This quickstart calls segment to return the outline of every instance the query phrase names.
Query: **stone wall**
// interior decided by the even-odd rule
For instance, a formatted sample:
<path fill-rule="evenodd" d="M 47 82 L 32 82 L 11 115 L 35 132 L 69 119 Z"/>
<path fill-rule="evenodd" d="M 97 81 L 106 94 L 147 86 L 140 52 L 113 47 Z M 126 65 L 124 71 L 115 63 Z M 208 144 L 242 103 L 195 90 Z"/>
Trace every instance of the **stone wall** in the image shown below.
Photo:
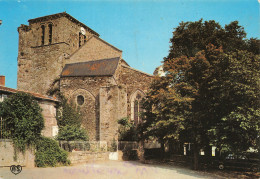
<path fill-rule="evenodd" d="M 56 117 L 56 106 L 55 102 L 43 101 L 39 101 L 39 104 L 43 111 L 42 110 L 42 114 L 44 118 L 44 129 L 42 131 L 42 135 L 46 137 L 55 137 L 53 136 L 57 135 L 58 129 Z"/>
<path fill-rule="evenodd" d="M 116 142 L 118 139 L 118 120 L 126 116 L 126 106 L 126 93 L 125 89 L 119 87 L 115 85 L 115 86 L 104 87 L 100 88 L 100 140 L 104 141 L 108 141 L 108 147 L 115 138 Z"/>
<path fill-rule="evenodd" d="M 81 151 L 73 151 L 75 152 L 70 152 L 68 158 L 71 162 L 71 164 L 80 164 L 88 162 L 102 161 L 110 159 L 109 158 L 109 153 L 107 152 L 97 152 Z"/>
<path fill-rule="evenodd" d="M 131 96 L 137 91 L 141 91 L 145 96 L 145 93 L 147 93 L 150 87 L 151 83 L 153 79 L 153 76 L 139 71 L 132 68 L 128 66 L 121 64 L 123 65 L 120 65 L 116 72 L 115 77 L 119 85 L 126 89 L 127 97 L 127 115 L 130 119 L 131 113 Z"/>
<path fill-rule="evenodd" d="M 100 140 L 99 135 L 99 115 L 100 111 L 99 104 L 99 90 L 101 86 L 108 86 L 115 83 L 113 78 L 109 77 L 63 77 L 60 81 L 60 89 L 61 91 L 70 102 L 80 109 L 80 111 L 83 117 L 83 124 L 82 122 L 83 127 L 87 129 L 90 140 Z M 77 97 L 79 96 L 83 96 L 84 98 L 84 102 L 82 105 L 78 105 L 77 102 Z"/>
<path fill-rule="evenodd" d="M 93 36 L 87 41 L 85 45 L 84 45 L 80 48 L 72 55 L 67 59 L 66 58 L 65 63 L 70 63 L 83 62 L 95 60 L 111 58 L 120 57 L 120 59 L 122 55 L 122 51 L 119 50 L 101 39 L 99 37 Z"/>
<path fill-rule="evenodd" d="M 34 151 L 31 149 L 27 149 L 25 152 L 25 154 L 20 153 L 22 152 L 17 152 L 17 159 L 18 160 L 14 161 L 14 149 L 13 145 L 12 140 L 4 139 L 0 139 L 0 166 L 4 166 L 19 165 L 27 167 L 34 167 L 34 162 L 35 158 Z"/>

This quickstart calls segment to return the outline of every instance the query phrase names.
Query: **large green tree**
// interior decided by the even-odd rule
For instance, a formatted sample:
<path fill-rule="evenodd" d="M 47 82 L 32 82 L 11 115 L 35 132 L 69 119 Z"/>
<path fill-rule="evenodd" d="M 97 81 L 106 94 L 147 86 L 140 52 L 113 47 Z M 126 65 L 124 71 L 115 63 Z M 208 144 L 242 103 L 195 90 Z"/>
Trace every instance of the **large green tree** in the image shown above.
<path fill-rule="evenodd" d="M 245 39 L 246 35 L 243 27 L 239 26 L 237 21 L 231 23 L 222 28 L 219 24 L 214 21 L 201 21 L 181 23 L 174 31 L 169 55 L 164 60 L 164 69 L 166 73 L 166 77 L 157 77 L 152 84 L 151 89 L 144 104 L 146 111 L 142 130 L 144 137 L 155 136 L 162 142 L 169 139 L 193 143 L 194 151 L 194 168 L 197 169 L 198 165 L 198 150 L 201 148 L 206 148 L 211 144 L 217 145 L 219 149 L 227 148 L 235 150 L 244 150 L 251 146 L 255 148 L 257 136 L 259 132 L 259 75 L 259 40 L 253 38 L 249 40 Z"/>

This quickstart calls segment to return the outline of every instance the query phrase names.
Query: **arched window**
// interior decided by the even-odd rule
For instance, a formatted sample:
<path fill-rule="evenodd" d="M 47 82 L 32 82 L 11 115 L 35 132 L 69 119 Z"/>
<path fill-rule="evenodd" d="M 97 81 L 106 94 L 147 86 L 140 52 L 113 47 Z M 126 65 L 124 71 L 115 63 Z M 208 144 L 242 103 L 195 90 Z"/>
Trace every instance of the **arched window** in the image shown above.
<path fill-rule="evenodd" d="M 41 41 L 41 45 L 44 45 L 45 33 L 45 26 L 43 24 L 41 27 L 42 32 Z"/>
<path fill-rule="evenodd" d="M 136 92 L 131 95 L 131 120 L 134 121 L 135 124 L 137 124 L 141 122 L 142 122 L 141 115 L 141 114 L 143 111 L 142 100 L 144 96 L 144 93 L 142 91 L 138 90 Z"/>
<path fill-rule="evenodd" d="M 49 31 L 49 41 L 48 39 L 50 45 L 52 42 L 52 24 L 50 24 L 48 25 Z"/>

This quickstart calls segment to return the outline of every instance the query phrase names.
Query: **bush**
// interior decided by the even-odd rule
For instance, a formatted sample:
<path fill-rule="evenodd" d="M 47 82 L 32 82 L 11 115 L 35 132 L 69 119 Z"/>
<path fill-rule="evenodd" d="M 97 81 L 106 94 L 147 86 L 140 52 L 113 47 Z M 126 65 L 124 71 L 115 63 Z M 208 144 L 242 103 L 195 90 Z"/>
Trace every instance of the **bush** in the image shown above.
<path fill-rule="evenodd" d="M 85 141 L 88 140 L 88 136 L 85 130 L 86 129 L 80 128 L 77 126 L 71 126 L 67 125 L 63 127 L 59 130 L 59 131 L 58 135 L 56 139 L 59 140 L 73 141 L 74 140 L 81 140 Z"/>
<path fill-rule="evenodd" d="M 70 161 L 66 158 L 68 157 L 68 153 L 59 147 L 58 143 L 54 140 L 46 137 L 41 137 L 39 141 L 37 142 L 36 147 L 37 151 L 36 153 L 35 162 L 37 167 L 44 167 L 51 166 L 53 167 L 59 165 L 69 165 L 70 163 Z"/>
<path fill-rule="evenodd" d="M 137 141 L 138 139 L 138 133 L 137 128 L 131 121 L 130 123 L 128 118 L 123 118 L 119 120 L 118 119 L 118 124 L 120 124 L 119 129 L 119 141 Z"/>

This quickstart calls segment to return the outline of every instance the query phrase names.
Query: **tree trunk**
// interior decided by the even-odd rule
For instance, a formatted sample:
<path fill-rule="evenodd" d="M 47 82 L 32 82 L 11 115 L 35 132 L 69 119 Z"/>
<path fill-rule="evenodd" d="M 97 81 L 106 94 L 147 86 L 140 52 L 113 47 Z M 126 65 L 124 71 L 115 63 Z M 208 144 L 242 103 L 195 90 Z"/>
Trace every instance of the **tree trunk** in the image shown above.
<path fill-rule="evenodd" d="M 160 143 L 161 143 L 161 159 L 164 159 L 165 149 L 164 145 L 164 141 L 162 139 Z"/>
<path fill-rule="evenodd" d="M 199 166 L 199 152 L 197 144 L 194 143 L 193 158 L 193 168 L 194 170 L 198 170 Z"/>
<path fill-rule="evenodd" d="M 142 139 L 137 143 L 139 144 L 138 147 L 138 157 L 141 162 L 145 162 L 144 153 L 144 140 Z"/>

